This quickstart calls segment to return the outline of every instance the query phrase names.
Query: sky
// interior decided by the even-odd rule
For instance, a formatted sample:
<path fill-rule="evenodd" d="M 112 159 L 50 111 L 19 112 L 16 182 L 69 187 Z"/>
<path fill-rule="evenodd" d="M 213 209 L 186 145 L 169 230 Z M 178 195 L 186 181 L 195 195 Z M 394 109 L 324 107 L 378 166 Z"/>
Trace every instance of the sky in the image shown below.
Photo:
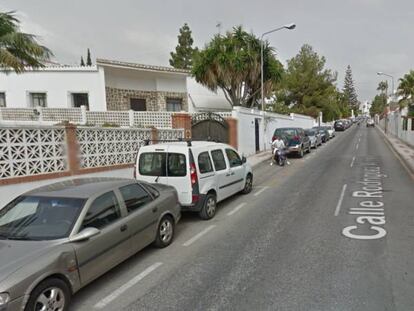
<path fill-rule="evenodd" d="M 93 58 L 103 58 L 157 65 L 168 65 L 169 53 L 176 47 L 178 30 L 186 21 L 192 30 L 195 45 L 202 48 L 219 30 L 216 26 L 220 21 L 222 33 L 237 25 L 242 25 L 246 30 L 259 36 L 269 30 L 293 22 L 297 25 L 296 30 L 285 30 L 270 34 L 267 38 L 276 49 L 278 58 L 284 63 L 296 55 L 303 44 L 310 44 L 321 55 L 325 56 L 328 68 L 338 72 L 338 87 L 342 88 L 346 66 L 351 65 L 354 81 L 360 101 L 370 100 L 375 96 L 378 83 L 387 77 L 380 77 L 375 74 L 379 71 L 394 75 L 396 87 L 400 78 L 411 69 L 414 69 L 414 2 L 410 0 L 252 0 L 203 0 L 118 0 L 114 1 L 102 0 L 0 0 L 0 10 L 14 10 L 22 23 L 23 31 L 38 35 L 41 42 L 53 51 L 56 61 L 66 64 L 79 64 L 81 55 L 86 56 L 86 49 L 90 47 Z"/>

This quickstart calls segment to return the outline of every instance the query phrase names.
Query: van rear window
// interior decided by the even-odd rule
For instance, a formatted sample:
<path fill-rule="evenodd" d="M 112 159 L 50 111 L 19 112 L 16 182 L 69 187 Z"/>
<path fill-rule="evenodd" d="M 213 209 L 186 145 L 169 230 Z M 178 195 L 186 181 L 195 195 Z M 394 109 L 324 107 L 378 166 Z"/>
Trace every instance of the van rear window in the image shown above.
<path fill-rule="evenodd" d="M 151 152 L 153 153 L 141 153 L 139 160 L 139 171 L 140 175 L 146 176 L 175 177 L 182 176 L 186 176 L 187 172 L 186 159 L 185 154 L 173 153 Z"/>

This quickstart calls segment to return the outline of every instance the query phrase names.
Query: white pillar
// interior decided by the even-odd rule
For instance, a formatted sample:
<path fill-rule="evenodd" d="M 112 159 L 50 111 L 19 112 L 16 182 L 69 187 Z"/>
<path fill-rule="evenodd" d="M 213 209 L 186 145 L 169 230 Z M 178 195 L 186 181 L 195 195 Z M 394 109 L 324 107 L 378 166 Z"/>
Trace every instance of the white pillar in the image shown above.
<path fill-rule="evenodd" d="M 79 108 L 81 108 L 81 121 L 82 125 L 86 125 L 87 123 L 87 111 L 86 106 L 83 105 Z"/>
<path fill-rule="evenodd" d="M 129 125 L 130 127 L 134 127 L 134 112 L 133 110 L 129 110 Z"/>

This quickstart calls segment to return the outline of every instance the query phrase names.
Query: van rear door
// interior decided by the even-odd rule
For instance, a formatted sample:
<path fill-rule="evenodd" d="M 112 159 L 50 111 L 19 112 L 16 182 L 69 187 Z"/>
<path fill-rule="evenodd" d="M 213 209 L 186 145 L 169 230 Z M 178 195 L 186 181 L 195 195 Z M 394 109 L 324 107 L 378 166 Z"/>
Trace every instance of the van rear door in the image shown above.
<path fill-rule="evenodd" d="M 175 152 L 173 149 L 175 148 L 169 148 L 167 158 L 167 184 L 171 186 L 175 187 L 178 194 L 179 201 L 181 205 L 192 205 L 192 188 L 190 172 L 189 154 L 185 154 L 182 152 Z M 190 152 L 187 148 L 185 152 Z"/>

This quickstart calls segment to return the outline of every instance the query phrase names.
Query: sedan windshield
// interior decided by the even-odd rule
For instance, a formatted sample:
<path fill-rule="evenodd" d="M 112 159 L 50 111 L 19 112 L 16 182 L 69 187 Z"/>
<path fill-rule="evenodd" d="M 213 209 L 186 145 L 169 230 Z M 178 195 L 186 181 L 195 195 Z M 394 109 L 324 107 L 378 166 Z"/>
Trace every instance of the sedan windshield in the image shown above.
<path fill-rule="evenodd" d="M 0 211 L 0 239 L 23 240 L 50 240 L 63 238 L 68 236 L 85 202 L 85 199 L 69 198 L 61 198 L 29 196 L 21 196 L 10 203 Z"/>

